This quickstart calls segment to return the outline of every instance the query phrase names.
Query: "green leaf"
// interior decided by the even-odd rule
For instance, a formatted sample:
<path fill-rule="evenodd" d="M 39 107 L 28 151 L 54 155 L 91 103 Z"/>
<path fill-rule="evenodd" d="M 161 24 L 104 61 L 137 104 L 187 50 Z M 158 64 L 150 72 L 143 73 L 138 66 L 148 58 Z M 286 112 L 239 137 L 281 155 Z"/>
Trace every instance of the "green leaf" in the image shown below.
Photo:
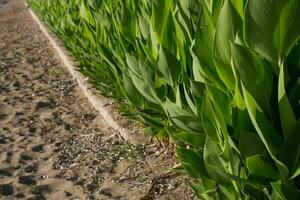
<path fill-rule="evenodd" d="M 132 43 L 134 43 L 134 41 L 137 35 L 137 19 L 135 14 L 130 11 L 127 7 L 123 7 L 122 14 L 121 22 L 122 24 L 122 32 L 126 39 Z"/>
<path fill-rule="evenodd" d="M 226 93 L 226 91 L 223 91 L 215 87 L 209 87 L 208 85 L 207 90 L 209 92 L 212 103 L 213 102 L 212 106 L 213 105 L 216 115 L 217 119 L 218 118 L 220 125 L 225 122 L 230 125 L 232 124 L 231 111 L 231 107 L 232 99 L 230 94 Z M 226 129 L 225 125 L 223 125 L 224 127 L 222 128 Z M 222 123 L 221 121 L 222 119 Z"/>
<path fill-rule="evenodd" d="M 270 109 L 269 101 L 272 89 L 272 82 L 273 74 L 272 70 L 269 66 L 263 59 L 252 52 L 248 49 L 237 44 L 231 43 L 231 47 L 232 55 L 233 66 L 236 71 L 237 80 L 241 79 L 243 83 L 247 89 L 263 110 L 269 117 Z"/>
<path fill-rule="evenodd" d="M 214 181 L 210 179 L 202 177 L 200 183 L 191 182 L 190 185 L 191 187 L 198 197 L 200 197 L 206 200 L 215 200 L 214 195 L 216 195 L 216 193 L 217 189 Z"/>
<path fill-rule="evenodd" d="M 140 94 L 133 84 L 131 78 L 126 74 L 124 74 L 123 77 L 123 82 L 124 90 L 126 91 L 127 97 L 128 99 L 129 97 L 130 103 L 133 103 L 135 105 L 140 105 L 142 101 L 143 101 L 141 96 Z"/>
<path fill-rule="evenodd" d="M 176 58 L 176 57 L 171 54 L 168 50 L 161 46 L 159 50 L 159 54 L 157 62 L 157 76 L 165 82 L 169 84 L 170 86 L 174 86 L 174 82 L 177 81 L 181 70 L 181 66 L 179 61 Z"/>
<path fill-rule="evenodd" d="M 216 29 L 214 41 L 214 45 L 213 54 L 219 76 L 223 81 L 227 87 L 227 88 L 231 89 L 235 89 L 235 79 L 232 71 L 231 64 L 231 51 L 230 42 L 233 42 L 238 31 L 241 31 L 241 20 L 238 14 L 232 5 L 229 0 L 225 0 L 219 17 Z"/>
<path fill-rule="evenodd" d="M 300 102 L 299 104 L 300 100 L 300 77 L 299 77 L 296 82 L 290 94 L 289 99 L 292 109 L 293 110 L 295 114 L 297 119 L 299 119 L 300 117 Z"/>
<path fill-rule="evenodd" d="M 169 14 L 168 15 L 162 29 L 160 41 L 162 46 L 169 50 L 169 52 L 173 54 L 177 59 L 182 59 L 184 64 L 185 57 L 185 53 L 184 49 L 185 37 L 172 11 L 171 11 L 167 13 Z"/>
<path fill-rule="evenodd" d="M 285 59 L 290 51 L 294 44 L 300 36 L 300 22 L 299 18 L 300 8 L 300 4 L 299 0 L 252 0 L 247 3 L 245 10 L 244 34 L 247 45 L 263 56 L 272 63 L 277 64 L 281 60 Z"/>
<path fill-rule="evenodd" d="M 195 102 L 197 105 L 201 104 L 202 100 L 204 96 L 205 89 L 205 85 L 203 83 L 194 81 L 191 81 L 190 83 L 191 87 L 190 89 Z"/>
<path fill-rule="evenodd" d="M 231 182 L 231 180 L 230 179 L 225 177 L 225 179 L 220 173 L 220 171 L 226 173 L 226 167 L 225 167 L 227 163 L 226 162 L 223 158 L 222 160 L 222 149 L 221 149 L 219 144 L 215 142 L 208 137 L 207 136 L 203 154 L 204 160 L 204 161 L 207 171 L 211 178 L 212 178 L 219 183 L 230 184 Z"/>
<path fill-rule="evenodd" d="M 167 112 L 169 116 L 170 121 L 176 126 L 182 130 L 189 132 L 203 132 L 203 128 L 199 118 L 194 114 L 193 113 L 183 109 L 179 107 L 179 106 L 167 99 L 168 100 L 164 103 L 165 109 Z"/>
<path fill-rule="evenodd" d="M 170 12 L 173 5 L 173 0 L 163 0 L 165 1 L 158 0 L 154 0 L 153 3 L 152 11 L 153 13 L 152 17 L 153 27 L 154 27 L 159 40 L 161 39 L 161 35 L 164 24 L 165 24 Z"/>
<path fill-rule="evenodd" d="M 80 16 L 81 18 L 85 20 L 92 25 L 94 24 L 94 20 L 92 15 L 90 11 L 86 5 L 85 5 L 84 1 L 81 1 L 80 8 L 80 12 L 79 10 Z"/>
<path fill-rule="evenodd" d="M 205 92 L 205 95 L 202 102 L 201 113 L 201 121 L 202 121 L 205 132 L 210 139 L 216 142 L 220 141 L 221 139 L 220 133 L 217 130 L 217 126 L 215 116 L 214 117 L 214 112 L 211 101 L 207 92 Z"/>
<path fill-rule="evenodd" d="M 258 154 L 263 154 L 265 151 L 266 150 L 263 144 L 257 135 L 253 133 L 244 131 L 241 131 L 239 142 L 239 148 L 242 158 L 245 159 L 248 157 Z"/>
<path fill-rule="evenodd" d="M 186 86 L 184 86 L 184 90 L 185 100 L 186 100 L 189 107 L 192 112 L 197 115 L 197 108 L 192 99 L 190 95 Z"/>
<path fill-rule="evenodd" d="M 296 123 L 296 119 L 292 109 L 285 91 L 285 83 L 284 76 L 285 66 L 281 66 L 280 69 L 279 77 L 278 90 L 278 100 L 280 116 L 282 129 L 284 136 L 284 137 L 288 137 L 288 135 L 293 127 L 294 127 Z"/>
<path fill-rule="evenodd" d="M 146 39 L 148 39 L 150 36 L 150 20 L 147 15 L 147 14 L 142 11 L 142 14 L 139 15 L 138 20 L 139 29 L 143 38 Z"/>
<path fill-rule="evenodd" d="M 244 12 L 244 0 L 231 0 L 232 5 L 234 6 L 236 10 L 239 14 L 242 19 L 244 15 L 243 16 Z"/>
<path fill-rule="evenodd" d="M 275 156 L 279 151 L 282 141 L 281 137 L 278 135 L 276 131 L 268 121 L 261 109 L 257 103 L 242 84 L 242 88 L 246 106 L 251 120 L 260 138 L 269 152 L 271 156 Z"/>
<path fill-rule="evenodd" d="M 275 129 L 271 125 L 265 116 L 261 109 L 253 98 L 245 88 L 242 84 L 242 86 L 243 93 L 245 100 L 246 106 L 249 113 L 250 118 L 254 127 L 258 134 L 261 140 L 264 144 L 270 155 L 274 161 L 281 175 L 281 178 L 285 179 L 287 178 L 289 173 L 287 168 L 282 162 L 278 160 L 276 156 L 279 152 L 282 144 L 282 138 L 277 134 Z"/>
<path fill-rule="evenodd" d="M 264 160 L 262 156 L 258 155 L 254 155 L 246 158 L 246 164 L 247 168 L 252 175 L 264 177 L 276 180 L 278 180 L 280 176 L 279 175 L 277 171 L 271 166 L 269 162 Z"/>
<path fill-rule="evenodd" d="M 219 15 L 219 14 L 222 8 L 222 6 L 224 2 L 224 0 L 205 0 L 207 1 L 203 1 L 206 5 L 206 6 L 210 12 L 211 13 L 213 14 L 213 20 L 216 25 Z"/>
<path fill-rule="evenodd" d="M 185 132 L 181 132 L 171 135 L 176 139 L 178 139 L 185 142 L 186 143 L 195 147 L 202 147 L 203 149 L 205 141 L 206 137 L 203 133 L 199 133 Z"/>
<path fill-rule="evenodd" d="M 211 178 L 224 187 L 224 188 L 225 189 L 221 191 L 226 195 L 224 196 L 229 196 L 233 195 L 235 197 L 232 199 L 239 199 L 239 195 L 238 188 L 240 183 L 246 184 L 254 188 L 256 188 L 256 184 L 242 178 L 241 178 L 234 173 L 236 172 L 230 172 L 231 164 L 233 163 L 228 162 L 223 156 L 222 151 L 219 145 L 208 138 L 207 138 L 203 153 L 204 161 L 206 168 L 207 171 Z M 229 159 L 238 158 L 236 155 L 230 155 L 233 156 Z M 224 198 L 227 199 L 229 198 Z"/>
<path fill-rule="evenodd" d="M 279 181 L 271 183 L 272 188 L 274 189 L 275 193 L 280 200 L 296 200 L 300 199 L 300 195 L 299 191 L 295 190 L 292 186 L 285 183 L 280 183 L 282 182 Z"/>
<path fill-rule="evenodd" d="M 300 136 L 299 132 L 300 128 L 300 120 L 298 120 L 294 127 L 292 129 L 288 136 L 284 142 L 280 153 L 280 157 L 283 162 L 287 165 L 290 170 L 290 177 L 293 177 L 291 178 L 298 176 L 300 173 Z"/>
<path fill-rule="evenodd" d="M 205 5 L 203 5 L 200 13 L 198 26 L 196 27 L 195 44 L 195 53 L 197 57 L 200 62 L 211 70 L 216 72 L 216 70 L 213 61 L 213 46 L 215 30 L 211 13 L 210 13 Z M 204 68 L 204 70 L 208 70 L 206 69 Z"/>
<path fill-rule="evenodd" d="M 151 77 L 150 70 L 147 70 L 147 69 L 146 65 L 140 66 L 141 64 L 134 57 L 127 53 L 126 57 L 126 61 L 128 66 L 130 70 L 129 71 L 130 78 L 131 78 L 134 85 L 141 94 L 151 102 L 157 104 L 162 105 L 161 101 L 157 96 L 154 88 L 154 84 Z"/>
<path fill-rule="evenodd" d="M 83 22 L 83 35 L 87 40 L 88 41 L 89 41 L 92 47 L 96 47 L 96 42 L 95 44 L 94 36 L 93 32 L 94 32 L 91 26 L 92 25 L 87 24 L 89 23 Z"/>
<path fill-rule="evenodd" d="M 213 71 L 210 67 L 205 65 L 204 63 L 200 63 L 200 62 L 197 56 L 192 52 L 191 53 L 193 60 L 192 64 L 193 76 L 194 80 L 198 82 L 210 84 L 213 83 L 217 87 L 221 89 L 225 90 L 225 87 L 223 83 L 216 72 L 217 71 Z"/>
<path fill-rule="evenodd" d="M 192 149 L 188 149 L 178 148 L 176 150 L 176 154 L 179 160 L 180 160 L 184 167 L 190 175 L 196 178 L 201 178 L 201 176 L 205 176 L 208 177 L 208 175 L 205 168 L 203 160 L 203 158 L 198 155 L 200 154 L 194 153 L 196 152 Z"/>

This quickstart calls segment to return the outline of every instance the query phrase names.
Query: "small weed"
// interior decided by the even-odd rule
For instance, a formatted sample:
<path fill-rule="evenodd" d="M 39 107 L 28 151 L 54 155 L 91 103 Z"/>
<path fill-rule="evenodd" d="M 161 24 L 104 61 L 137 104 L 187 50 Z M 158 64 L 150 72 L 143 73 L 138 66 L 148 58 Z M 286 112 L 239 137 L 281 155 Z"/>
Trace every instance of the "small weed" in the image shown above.
<path fill-rule="evenodd" d="M 129 160 L 137 160 L 143 158 L 145 150 L 145 146 L 143 145 L 138 144 L 134 144 L 127 142 L 117 145 L 113 148 L 111 152 L 113 156 L 119 158 Z"/>
<path fill-rule="evenodd" d="M 55 77 L 60 77 L 66 74 L 66 72 L 64 68 L 60 67 L 56 66 L 58 67 L 53 67 L 50 71 L 50 75 L 54 76 Z"/>
<path fill-rule="evenodd" d="M 142 183 L 143 182 L 144 182 L 149 178 L 146 176 L 139 176 L 137 180 Z"/>
<path fill-rule="evenodd" d="M 29 199 L 34 200 L 45 200 L 45 197 L 43 195 L 44 192 L 49 192 L 52 190 L 46 185 L 42 185 L 38 186 L 36 185 L 32 185 L 31 188 L 31 192 L 34 196 L 31 198 Z"/>

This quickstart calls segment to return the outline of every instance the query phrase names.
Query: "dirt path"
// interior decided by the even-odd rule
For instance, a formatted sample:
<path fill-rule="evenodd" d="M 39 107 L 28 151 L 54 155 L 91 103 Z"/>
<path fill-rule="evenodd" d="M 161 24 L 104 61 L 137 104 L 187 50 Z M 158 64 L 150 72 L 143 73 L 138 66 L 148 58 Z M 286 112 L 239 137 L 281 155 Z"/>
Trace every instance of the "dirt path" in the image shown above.
<path fill-rule="evenodd" d="M 112 136 L 116 135 L 103 121 L 85 98 L 76 83 L 63 67 L 53 51 L 47 41 L 29 15 L 22 0 L 0 0 L 0 199 L 104 199 L 131 199 L 193 199 L 184 177 L 172 175 L 157 179 L 162 174 L 166 173 L 168 169 L 176 164 L 172 155 L 162 152 L 157 146 L 149 144 L 132 144 Z"/>

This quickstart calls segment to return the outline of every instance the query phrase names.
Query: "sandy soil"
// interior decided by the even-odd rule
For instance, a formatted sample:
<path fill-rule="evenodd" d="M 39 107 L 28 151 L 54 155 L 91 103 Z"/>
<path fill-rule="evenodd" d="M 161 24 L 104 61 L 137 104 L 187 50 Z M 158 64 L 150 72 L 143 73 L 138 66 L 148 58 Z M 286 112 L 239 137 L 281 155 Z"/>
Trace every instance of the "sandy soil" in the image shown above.
<path fill-rule="evenodd" d="M 172 150 L 164 151 L 155 145 L 145 143 L 135 144 L 121 140 L 113 130 L 105 124 L 103 120 L 91 106 L 80 90 L 76 83 L 64 68 L 55 54 L 49 46 L 48 41 L 38 29 L 25 8 L 22 0 L 0 0 L 0 199 L 121 199 L 127 200 L 142 199 L 194 199 L 186 182 L 186 178 L 173 173 L 168 173 L 168 169 L 176 164 Z"/>

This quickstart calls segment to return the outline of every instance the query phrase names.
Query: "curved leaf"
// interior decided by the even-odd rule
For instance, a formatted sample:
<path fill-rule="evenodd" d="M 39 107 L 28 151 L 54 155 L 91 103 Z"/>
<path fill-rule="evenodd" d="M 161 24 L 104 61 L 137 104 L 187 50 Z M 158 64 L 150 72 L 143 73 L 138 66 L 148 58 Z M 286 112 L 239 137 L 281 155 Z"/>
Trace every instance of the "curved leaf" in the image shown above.
<path fill-rule="evenodd" d="M 273 63 L 277 65 L 279 61 L 285 58 L 299 37 L 300 35 L 300 22 L 299 18 L 300 10 L 300 4 L 299 0 L 249 0 L 246 6 L 245 13 L 244 34 L 247 45 L 263 56 L 268 60 Z"/>

